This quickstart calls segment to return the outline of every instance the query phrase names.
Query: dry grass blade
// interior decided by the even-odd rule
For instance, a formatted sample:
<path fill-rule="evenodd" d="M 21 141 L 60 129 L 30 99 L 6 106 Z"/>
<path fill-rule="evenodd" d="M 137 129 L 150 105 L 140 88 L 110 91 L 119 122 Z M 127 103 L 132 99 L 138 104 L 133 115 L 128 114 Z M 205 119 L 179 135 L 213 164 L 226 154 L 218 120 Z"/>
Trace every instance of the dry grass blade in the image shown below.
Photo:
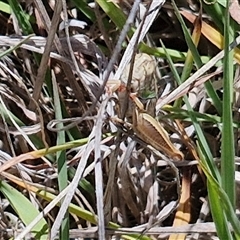
<path fill-rule="evenodd" d="M 164 4 L 165 0 L 160 0 L 162 1 L 152 1 L 150 6 L 148 10 L 145 9 L 145 12 L 146 10 L 148 14 L 146 18 L 147 19 L 144 19 L 143 25 L 140 29 L 140 27 L 142 23 L 139 24 L 139 26 L 135 32 L 128 45 L 122 58 L 117 71 L 115 74 L 114 78 L 116 79 L 120 79 L 120 78 L 123 73 L 123 72 L 127 65 L 131 60 L 132 55 L 135 44 L 140 43 L 143 39 L 147 33 L 163 4 Z M 127 82 L 124 83 L 127 84 Z"/>
<path fill-rule="evenodd" d="M 56 33 L 60 17 L 60 14 L 62 10 L 62 4 L 57 4 L 57 8 L 55 9 L 53 18 L 50 27 L 50 21 L 47 14 L 44 6 L 41 1 L 36 0 L 37 6 L 39 6 L 39 9 L 38 9 L 40 13 L 45 12 L 43 22 L 45 22 L 47 26 L 48 34 L 47 42 L 46 43 L 45 50 L 43 54 L 39 68 L 38 73 L 35 84 L 33 94 L 33 99 L 37 102 L 39 98 L 42 87 L 43 81 L 44 83 L 45 76 L 47 69 L 50 53 L 52 44 L 55 38 L 55 41 L 59 41 L 56 36 Z M 35 107 L 35 102 L 31 102 L 29 106 L 31 108 L 30 109 L 34 110 L 36 106 Z"/>
<path fill-rule="evenodd" d="M 13 166 L 17 165 L 17 164 L 27 160 L 36 159 L 34 158 L 37 158 L 32 155 L 28 153 L 24 154 L 23 154 L 19 156 L 13 158 L 7 162 L 0 166 L 0 173 L 1 173 L 8 169 L 9 168 L 11 168 Z"/>
<path fill-rule="evenodd" d="M 118 171 L 120 182 L 120 187 L 122 196 L 128 207 L 131 212 L 136 219 L 140 219 L 140 214 L 139 207 L 137 203 L 133 193 L 137 192 L 137 187 L 135 186 L 133 178 L 131 175 L 131 171 L 128 164 L 130 160 L 132 152 L 135 146 L 136 145 L 134 141 L 133 141 L 129 143 L 129 146 L 127 150 L 118 164 Z"/>
<path fill-rule="evenodd" d="M 198 70 L 196 72 L 177 88 L 173 91 L 164 99 L 160 102 L 158 104 L 156 108 L 157 112 L 166 104 L 167 104 L 172 101 L 175 97 L 185 89 L 189 87 L 190 85 L 194 84 L 196 80 L 200 77 L 207 71 L 212 67 L 220 60 L 224 57 L 224 52 L 223 50 L 220 52 L 214 57 L 206 64 Z M 230 46 L 230 49 L 232 49 L 239 45 L 240 41 L 240 36 L 238 36 L 235 40 Z"/>
<path fill-rule="evenodd" d="M 208 223 L 204 223 L 190 224 L 186 226 L 172 227 L 154 227 L 148 230 L 147 235 L 153 235 L 159 238 L 160 239 L 166 239 L 167 236 L 172 233 L 183 233 L 187 234 L 196 233 L 204 233 L 203 237 L 199 239 L 214 239 L 207 236 L 210 233 L 216 233 L 216 229 L 214 223 L 212 222 L 206 222 Z M 91 238 L 97 237 L 97 230 L 96 226 L 91 228 L 82 230 L 72 230 L 70 236 L 73 237 L 78 237 L 80 236 L 84 238 L 85 237 L 93 237 Z M 107 230 L 107 231 L 109 235 L 113 235 L 115 234 L 119 236 L 120 235 L 132 233 L 141 233 L 144 229 L 144 227 L 134 227 L 130 228 L 120 228 L 116 230 Z"/>
<path fill-rule="evenodd" d="M 81 179 L 84 171 L 86 167 L 88 158 L 94 148 L 94 142 L 93 138 L 95 134 L 95 128 L 93 128 L 92 133 L 89 138 L 89 141 L 86 147 L 85 147 L 83 156 L 77 168 L 76 173 L 72 181 L 68 186 L 69 190 L 66 195 L 56 218 L 51 230 L 51 238 L 54 239 L 55 239 L 58 233 L 58 231 L 65 214 L 72 199 L 79 182 Z"/>
<path fill-rule="evenodd" d="M 190 199 L 191 195 L 190 191 L 191 181 L 191 171 L 190 169 L 186 169 L 185 171 L 184 169 L 182 180 L 182 192 L 179 204 L 179 206 L 176 213 L 174 221 L 173 226 L 177 226 L 186 225 L 190 222 L 190 210 L 191 206 L 190 205 Z M 174 235 L 169 236 L 169 240 L 180 239 L 185 239 L 186 235 L 187 234 L 178 234 Z"/>
<path fill-rule="evenodd" d="M 103 179 L 102 164 L 101 151 L 100 146 L 101 148 L 101 142 L 102 128 L 105 110 L 107 104 L 109 99 L 108 98 L 103 101 L 101 105 L 96 123 L 96 129 L 95 136 L 96 134 L 95 143 L 95 178 L 96 188 L 97 208 L 98 220 L 99 234 L 99 238 L 104 240 L 105 236 L 105 222 L 104 218 L 103 189 Z"/>

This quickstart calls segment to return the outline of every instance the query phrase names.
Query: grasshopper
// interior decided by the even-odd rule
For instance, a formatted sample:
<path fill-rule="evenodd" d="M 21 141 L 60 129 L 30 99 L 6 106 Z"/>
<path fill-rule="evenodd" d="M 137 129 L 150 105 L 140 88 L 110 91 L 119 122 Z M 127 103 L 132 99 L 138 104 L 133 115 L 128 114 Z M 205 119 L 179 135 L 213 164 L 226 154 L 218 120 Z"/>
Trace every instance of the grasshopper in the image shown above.
<path fill-rule="evenodd" d="M 161 124 L 145 111 L 142 103 L 137 97 L 135 93 L 131 93 L 129 97 L 133 100 L 134 104 L 130 105 L 126 114 L 127 117 L 132 115 L 133 122 L 132 127 L 137 136 L 145 142 L 160 151 L 167 155 L 171 158 L 175 160 L 182 160 L 184 157 L 182 152 L 175 148 L 169 137 L 167 132 L 164 129 Z M 154 61 L 152 57 L 144 53 L 140 53 L 135 56 L 135 60 L 132 74 L 131 87 L 132 91 L 139 94 L 144 93 L 146 89 L 152 91 L 152 89 L 155 85 L 152 80 L 155 73 L 155 65 Z M 107 92 L 110 93 L 118 91 L 118 95 L 120 108 L 124 101 L 125 97 L 126 85 L 125 85 L 128 80 L 130 68 L 130 64 L 128 64 L 126 68 L 121 77 L 121 80 L 109 80 L 107 84 Z"/>
<path fill-rule="evenodd" d="M 142 103 L 136 95 L 136 93 L 131 93 L 130 96 L 136 106 L 133 107 L 133 113 L 131 112 L 133 124 L 132 122 L 132 128 L 138 137 L 148 144 L 154 147 L 155 149 L 160 151 L 167 155 L 174 160 L 182 160 L 184 157 L 183 153 L 177 149 L 175 147 L 171 141 L 167 133 L 159 122 L 146 112 Z M 122 81 L 110 80 L 108 84 L 109 89 L 113 92 L 120 89 L 119 94 L 122 90 L 125 91 L 124 84 L 121 84 Z"/>
<path fill-rule="evenodd" d="M 147 143 L 148 144 L 152 146 L 158 150 L 164 153 L 174 160 L 182 160 L 184 157 L 182 152 L 175 148 L 175 147 L 171 141 L 167 133 L 157 120 L 145 112 L 143 105 L 139 99 L 137 98 L 135 93 L 131 93 L 130 95 L 131 99 L 135 102 L 136 107 L 133 111 L 133 129 L 137 136 Z"/>

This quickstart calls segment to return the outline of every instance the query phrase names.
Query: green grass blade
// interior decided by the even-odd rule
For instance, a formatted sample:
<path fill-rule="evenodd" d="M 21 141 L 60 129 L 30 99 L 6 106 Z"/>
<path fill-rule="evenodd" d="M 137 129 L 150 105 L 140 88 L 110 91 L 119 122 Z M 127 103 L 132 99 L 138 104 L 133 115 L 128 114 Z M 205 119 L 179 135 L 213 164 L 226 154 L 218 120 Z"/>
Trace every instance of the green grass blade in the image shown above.
<path fill-rule="evenodd" d="M 72 214 L 74 214 L 79 217 L 93 224 L 97 225 L 97 215 L 78 206 L 74 204 L 70 203 L 69 208 L 69 212 Z M 133 234 L 129 233 L 128 235 L 121 235 L 122 239 L 141 240 L 151 240 L 151 238 L 147 236 L 139 234 Z M 36 194 L 46 200 L 49 201 L 53 200 L 56 196 L 55 195 L 44 190 L 39 190 L 41 191 L 36 191 Z M 113 222 L 109 222 L 108 224 L 108 228 L 112 229 L 116 229 L 122 226 Z"/>
<path fill-rule="evenodd" d="M 27 198 L 18 191 L 11 186 L 6 183 L 7 182 L 1 181 L 0 182 L 0 190 L 6 198 L 7 198 L 15 212 L 16 212 L 18 216 L 26 226 L 39 214 L 39 212 Z M 39 239 L 43 240 L 48 239 L 47 232 L 48 234 L 48 225 L 44 218 L 42 218 L 34 227 L 31 232 L 35 235 L 34 239 Z"/>
<path fill-rule="evenodd" d="M 0 1 L 0 8 L 2 12 L 9 14 L 11 13 L 11 7 L 7 4 L 4 2 Z"/>
<path fill-rule="evenodd" d="M 18 1 L 14 0 L 8 0 L 9 6 L 10 4 L 11 9 L 15 15 L 18 21 L 18 23 L 23 32 L 24 35 L 27 35 L 33 33 L 33 30 L 31 24 L 29 20 L 30 19 L 29 15 L 26 14 L 23 10 L 21 6 Z"/>
<path fill-rule="evenodd" d="M 7 50 L 1 53 L 0 54 L 0 59 L 5 56 L 11 53 L 17 49 L 23 44 L 29 40 L 33 35 L 34 37 L 34 34 L 32 34 L 28 36 L 21 41 L 16 45 L 12 47 L 11 47 Z"/>
<path fill-rule="evenodd" d="M 56 156 L 58 171 L 58 179 L 59 191 L 61 191 L 65 188 L 67 187 L 68 183 L 67 164 L 66 159 L 67 159 L 66 152 L 65 150 L 60 150 L 62 151 L 57 152 Z M 54 73 L 52 77 L 53 81 L 53 90 L 54 102 L 55 116 L 56 120 L 62 120 L 62 116 L 61 103 L 59 94 L 58 90 L 58 86 L 56 82 L 56 81 Z M 60 232 L 60 239 L 69 239 L 69 214 L 67 211 L 62 222 Z M 65 139 L 65 131 L 58 131 L 57 134 L 57 141 L 56 145 L 60 145 L 65 144 L 66 140 Z M 56 127 L 61 128 L 63 127 L 63 123 L 58 123 Z"/>
<path fill-rule="evenodd" d="M 215 227 L 220 229 L 218 233 L 219 233 L 224 237 L 226 236 L 224 232 L 223 231 L 223 227 L 228 225 L 226 224 L 228 223 L 224 223 L 221 221 L 226 221 L 226 219 L 220 211 L 224 209 L 224 215 L 228 217 L 227 218 L 231 224 L 234 232 L 235 238 L 239 240 L 240 238 L 240 222 L 238 218 L 235 213 L 235 211 L 226 193 L 219 183 L 214 178 L 208 170 L 205 162 L 201 160 L 200 164 L 208 180 L 208 187 L 210 187 L 211 194 L 212 194 L 214 199 L 210 200 L 210 204 L 215 208 L 216 208 L 216 213 L 214 208 L 213 210 L 214 212 L 214 216 L 213 216 L 215 223 L 219 224 L 219 225 Z M 219 206 L 215 206 L 219 198 L 220 202 Z M 229 226 L 225 231 L 229 232 L 230 231 Z M 229 239 L 227 238 L 220 238 L 223 239 Z"/>
<path fill-rule="evenodd" d="M 96 0 L 96 1 L 103 10 L 110 18 L 119 29 L 121 30 L 126 22 L 127 18 L 126 16 L 121 9 L 116 6 L 113 2 L 106 0 Z M 133 32 L 130 33 L 133 34 Z"/>
<path fill-rule="evenodd" d="M 5 120 L 10 126 L 14 126 L 14 121 L 19 127 L 23 127 L 27 125 L 25 124 L 10 111 L 9 111 L 3 103 L 0 103 L 0 114 L 3 119 L 5 119 Z M 29 138 L 34 145 L 35 148 L 40 149 L 45 147 L 43 141 L 35 134 L 31 135 L 29 135 Z M 53 159 L 51 155 L 47 155 L 48 159 L 52 161 Z"/>
<path fill-rule="evenodd" d="M 94 23 L 96 22 L 96 17 L 93 10 L 90 8 L 86 2 L 87 1 L 79 0 L 73 0 L 73 2 L 80 11 L 90 20 Z"/>
<path fill-rule="evenodd" d="M 202 0 L 203 7 L 207 14 L 209 14 L 211 17 L 214 23 L 219 28 L 220 32 L 222 32 L 223 34 L 224 29 L 223 25 L 224 19 L 224 8 L 226 7 L 221 6 L 218 2 L 217 0 L 214 4 L 208 4 L 203 1 Z"/>
<path fill-rule="evenodd" d="M 212 174 L 216 179 L 220 180 L 220 175 L 218 170 L 213 160 L 213 157 L 206 140 L 201 127 L 196 117 L 192 108 L 189 103 L 188 99 L 185 95 L 184 97 L 184 100 L 186 104 L 188 110 L 189 116 L 191 119 L 195 129 L 197 136 L 199 140 L 199 144 L 202 152 L 203 152 L 207 162 L 207 165 Z M 171 71 L 174 77 L 177 81 L 179 85 L 181 84 L 181 80 L 176 68 L 172 60 L 166 50 L 166 55 L 168 60 Z M 162 41 L 160 40 L 161 43 L 163 48 L 165 48 L 165 47 Z"/>
<path fill-rule="evenodd" d="M 88 193 L 91 199 L 94 199 L 95 197 L 95 191 L 94 187 L 89 181 L 84 178 L 82 178 L 79 183 L 79 186 L 80 188 Z M 68 170 L 68 174 L 70 179 L 72 179 L 74 176 L 76 172 L 76 169 L 72 167 L 69 167 Z"/>
<path fill-rule="evenodd" d="M 214 188 L 212 183 L 211 180 L 208 180 L 207 183 L 209 199 L 210 206 L 212 215 L 217 231 L 218 235 L 220 239 L 224 239 L 233 240 L 232 236 L 227 223 L 228 223 L 222 207 L 222 201 L 220 201 L 218 194 L 218 193 L 215 188 Z"/>
<path fill-rule="evenodd" d="M 179 12 L 177 7 L 174 1 L 172 0 L 173 5 L 176 15 L 178 19 L 181 24 L 185 38 L 187 44 L 190 50 L 195 63 L 198 69 L 202 67 L 203 65 L 203 63 L 196 47 L 194 43 L 193 42 L 186 25 L 180 13 Z M 208 95 L 212 100 L 215 107 L 218 112 L 218 113 L 222 113 L 222 103 L 215 90 L 212 85 L 210 81 L 208 81 L 204 83 Z M 182 80 L 186 80 L 189 75 L 188 76 L 189 70 L 189 63 L 186 63 L 186 64 L 188 68 L 188 72 L 185 73 L 181 78 Z"/>
<path fill-rule="evenodd" d="M 186 121 L 190 121 L 191 123 L 191 119 L 189 117 L 188 111 L 183 109 L 178 109 L 180 108 L 169 106 L 171 105 L 167 105 L 162 108 L 164 111 L 171 112 L 166 116 L 162 116 L 161 119 L 167 118 L 174 119 L 182 119 Z M 198 122 L 208 122 L 214 124 L 218 124 L 219 129 L 223 128 L 222 127 L 222 118 L 216 115 L 207 114 L 205 113 L 201 113 L 194 111 L 193 111 L 195 116 L 196 116 Z M 238 122 L 233 122 L 233 127 L 236 128 L 240 128 L 240 123 Z"/>
<path fill-rule="evenodd" d="M 232 110 L 233 98 L 233 51 L 229 51 L 228 45 L 234 40 L 234 30 L 230 23 L 230 17 L 228 7 L 225 14 L 224 36 L 225 48 L 224 46 L 225 55 L 224 59 L 223 84 L 223 117 L 222 140 L 222 146 L 221 159 L 222 157 L 221 165 L 222 185 L 228 196 L 233 206 L 235 206 L 235 161 L 234 157 L 235 155 L 234 145 L 233 126 Z M 226 2 L 229 4 L 229 1 Z"/>

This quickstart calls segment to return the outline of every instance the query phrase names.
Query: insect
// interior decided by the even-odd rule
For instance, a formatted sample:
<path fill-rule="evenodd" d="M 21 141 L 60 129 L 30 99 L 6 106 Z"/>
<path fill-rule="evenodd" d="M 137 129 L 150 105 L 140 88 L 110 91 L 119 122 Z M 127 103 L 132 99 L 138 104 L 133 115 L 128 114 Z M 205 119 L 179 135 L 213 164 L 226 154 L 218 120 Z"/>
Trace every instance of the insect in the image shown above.
<path fill-rule="evenodd" d="M 164 153 L 174 160 L 182 160 L 184 157 L 182 152 L 175 148 L 175 147 L 171 141 L 167 133 L 159 122 L 151 116 L 145 112 L 143 105 L 139 99 L 137 98 L 135 93 L 131 93 L 130 96 L 131 98 L 134 102 L 136 106 L 134 110 L 133 111 L 133 129 L 137 136 L 147 143 L 148 144 L 152 146 L 158 150 Z"/>
<path fill-rule="evenodd" d="M 133 104 L 129 104 L 128 110 L 126 114 L 128 117 L 132 116 L 133 124 L 132 122 L 132 127 L 137 136 L 145 142 L 160 151 L 167 155 L 174 160 L 181 160 L 184 158 L 183 153 L 176 148 L 171 141 L 167 133 L 159 122 L 146 112 L 142 103 L 138 98 L 136 93 L 131 93 L 129 97 L 133 100 Z M 155 85 L 153 80 L 155 73 L 155 64 L 153 58 L 146 54 L 140 53 L 135 56 L 134 66 L 133 68 L 131 84 L 131 90 L 137 93 L 142 96 L 146 89 L 151 92 Z M 130 63 L 126 68 L 121 77 L 121 80 L 109 80 L 107 84 L 107 88 L 109 93 L 117 91 L 118 95 L 120 108 L 124 105 L 126 93 L 126 87 L 125 85 L 128 80 L 130 68 Z"/>

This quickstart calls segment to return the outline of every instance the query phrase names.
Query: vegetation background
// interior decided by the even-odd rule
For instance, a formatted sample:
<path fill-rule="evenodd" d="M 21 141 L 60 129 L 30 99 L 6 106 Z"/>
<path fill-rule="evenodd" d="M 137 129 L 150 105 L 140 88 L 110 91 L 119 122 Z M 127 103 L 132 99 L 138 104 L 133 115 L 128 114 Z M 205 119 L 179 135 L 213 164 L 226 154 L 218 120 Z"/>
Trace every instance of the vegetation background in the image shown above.
<path fill-rule="evenodd" d="M 0 128 L 1 133 L 0 168 L 0 239 L 115 239 L 240 239 L 239 205 L 239 68 L 240 58 L 239 41 L 240 8 L 238 0 L 190 1 L 124 1 L 117 0 L 27 1 L 0 1 Z M 129 92 L 136 92 L 145 110 L 139 110 L 129 97 Z M 149 116 L 155 117 L 164 129 L 141 124 L 141 116 L 151 120 L 153 124 L 159 124 Z M 163 147 L 168 141 L 175 147 L 171 149 Z M 170 139 L 157 136 L 167 134 Z M 181 157 L 176 162 L 175 156 Z"/>

